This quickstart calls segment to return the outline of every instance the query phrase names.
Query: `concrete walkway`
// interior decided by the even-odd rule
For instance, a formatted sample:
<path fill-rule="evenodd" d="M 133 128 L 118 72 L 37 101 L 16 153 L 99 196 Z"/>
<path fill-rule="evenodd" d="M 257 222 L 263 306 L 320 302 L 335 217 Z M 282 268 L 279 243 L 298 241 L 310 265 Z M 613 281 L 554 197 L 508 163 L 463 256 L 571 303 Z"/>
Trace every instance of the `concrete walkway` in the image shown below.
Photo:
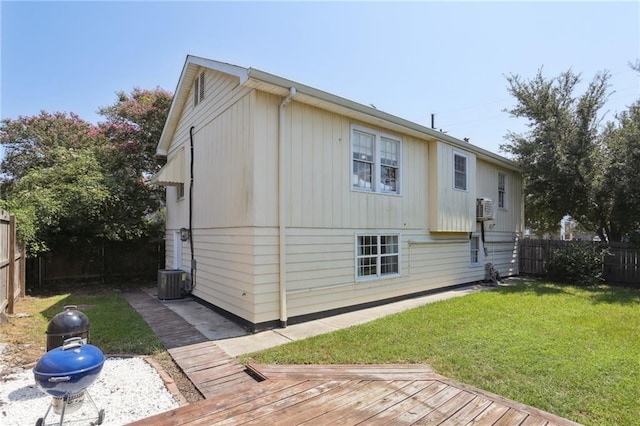
<path fill-rule="evenodd" d="M 190 298 L 162 301 L 162 304 L 180 315 L 230 356 L 234 357 L 244 354 L 274 347 L 293 341 L 364 323 L 386 316 L 434 302 L 467 295 L 475 292 L 487 290 L 492 287 L 474 284 L 392 303 L 292 325 L 285 328 L 274 329 L 252 334 L 247 333 L 243 328 Z M 148 290 L 154 295 L 155 290 Z"/>

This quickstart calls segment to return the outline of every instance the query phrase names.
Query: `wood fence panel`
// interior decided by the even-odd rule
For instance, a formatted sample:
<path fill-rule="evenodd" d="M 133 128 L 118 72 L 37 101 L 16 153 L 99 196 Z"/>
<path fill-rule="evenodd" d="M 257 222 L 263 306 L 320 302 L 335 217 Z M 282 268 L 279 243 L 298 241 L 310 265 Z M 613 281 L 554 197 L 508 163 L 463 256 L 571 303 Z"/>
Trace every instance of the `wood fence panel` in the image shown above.
<path fill-rule="evenodd" d="M 9 265 L 10 261 L 9 252 L 9 238 L 10 216 L 7 212 L 0 210 L 0 309 L 0 313 L 3 313 L 7 311 L 9 302 Z"/>
<path fill-rule="evenodd" d="M 50 284 L 85 283 L 94 283 L 147 281 L 151 282 L 157 280 L 157 271 L 165 268 L 164 247 L 163 243 L 142 240 L 130 242 L 110 242 L 98 243 L 83 250 L 70 253 L 58 252 L 37 258 L 27 260 L 27 280 L 30 286 L 46 286 Z"/>
<path fill-rule="evenodd" d="M 640 287 L 640 249 L 623 244 L 611 244 L 609 248 L 610 254 L 605 257 L 603 264 L 603 277 L 606 282 L 618 283 Z M 522 239 L 520 243 L 519 251 L 520 255 L 519 259 L 520 273 L 525 274 L 543 276 L 545 275 L 545 264 L 553 250 L 560 248 L 567 248 L 572 244 L 600 244 L 589 241 L 580 241 L 582 242 L 571 241 L 532 239 Z"/>
<path fill-rule="evenodd" d="M 640 274 L 639 253 L 638 249 L 615 247 L 610 249 L 611 254 L 605 258 L 604 265 L 604 274 L 607 280 L 613 282 L 636 284 L 640 283 Z"/>
<path fill-rule="evenodd" d="M 25 288 L 25 256 L 24 249 L 17 245 L 16 234 L 16 223 L 15 216 L 11 215 L 7 212 L 0 210 L 0 313 L 14 314 L 14 302 L 19 296 L 24 296 Z"/>

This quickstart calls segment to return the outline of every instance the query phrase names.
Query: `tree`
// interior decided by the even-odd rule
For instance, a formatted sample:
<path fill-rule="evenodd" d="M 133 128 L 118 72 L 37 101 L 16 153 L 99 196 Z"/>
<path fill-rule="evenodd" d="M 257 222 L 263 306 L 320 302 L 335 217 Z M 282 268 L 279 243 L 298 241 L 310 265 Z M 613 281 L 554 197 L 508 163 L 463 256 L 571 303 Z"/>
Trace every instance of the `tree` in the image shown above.
<path fill-rule="evenodd" d="M 21 117 L 15 120 L 5 119 L 0 124 L 0 141 L 5 147 L 5 157 L 0 167 L 3 174 L 3 196 L 2 207 L 17 215 L 19 235 L 32 255 L 65 245 L 72 245 L 80 239 L 102 234 L 105 230 L 101 219 L 102 213 L 111 195 L 99 160 L 100 152 L 104 147 L 105 141 L 96 127 L 82 120 L 75 114 L 41 112 L 39 116 Z"/>
<path fill-rule="evenodd" d="M 172 100 L 172 95 L 159 87 L 153 90 L 134 88 L 130 95 L 123 92 L 117 92 L 117 103 L 98 110 L 107 120 L 99 125 L 101 132 L 106 136 L 108 149 L 105 156 L 102 160 L 110 171 L 109 178 L 113 196 L 113 204 L 107 212 L 109 222 L 119 225 L 113 228 L 109 239 L 124 240 L 139 237 L 143 235 L 161 238 L 164 231 L 164 217 L 155 213 L 164 207 L 164 189 L 148 184 L 148 179 L 160 169 L 161 164 L 155 153 Z"/>
<path fill-rule="evenodd" d="M 615 236 L 622 235 L 631 237 L 636 242 L 640 241 L 640 188 L 638 184 L 640 180 L 640 99 L 617 116 L 616 121 L 607 123 L 602 135 L 603 153 L 601 176 L 595 186 L 597 191 L 597 197 L 600 201 L 602 226 L 607 234 Z"/>
<path fill-rule="evenodd" d="M 136 89 L 130 95 L 120 92 L 116 104 L 99 110 L 107 120 L 97 126 L 82 120 L 75 114 L 41 112 L 38 116 L 2 120 L 0 124 L 0 141 L 5 147 L 5 157 L 0 166 L 2 174 L 2 206 L 18 216 L 20 238 L 26 243 L 30 255 L 64 249 L 82 249 L 83 245 L 96 245 L 103 241 L 124 241 L 144 237 L 158 238 L 163 234 L 164 220 L 161 213 L 164 203 L 164 193 L 161 189 L 148 185 L 148 178 L 159 169 L 160 163 L 154 154 L 171 101 L 171 94 L 158 88 L 152 91 Z"/>
<path fill-rule="evenodd" d="M 525 134 L 509 133 L 505 138 L 508 142 L 500 148 L 513 155 L 524 171 L 525 183 L 524 187 L 526 214 L 529 226 L 541 232 L 556 230 L 560 218 L 569 213 L 586 228 L 601 234 L 607 218 L 594 185 L 601 183 L 604 164 L 604 153 L 598 132 L 598 113 L 606 101 L 609 76 L 606 72 L 597 74 L 582 95 L 576 96 L 574 92 L 581 81 L 580 76 L 568 71 L 553 79 L 544 78 L 540 69 L 534 79 L 526 81 L 516 74 L 507 77 L 509 92 L 516 98 L 516 106 L 508 111 L 515 117 L 526 118 L 531 130 Z M 609 237 L 618 238 L 620 230 L 613 230 Z"/>

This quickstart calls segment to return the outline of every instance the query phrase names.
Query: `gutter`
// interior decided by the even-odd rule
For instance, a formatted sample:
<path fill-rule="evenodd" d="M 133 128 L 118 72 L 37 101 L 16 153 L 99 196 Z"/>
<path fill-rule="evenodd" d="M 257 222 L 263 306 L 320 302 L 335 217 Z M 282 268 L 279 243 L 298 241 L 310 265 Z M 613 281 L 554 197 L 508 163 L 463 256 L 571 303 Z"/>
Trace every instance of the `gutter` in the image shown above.
<path fill-rule="evenodd" d="M 296 88 L 291 86 L 287 97 L 281 103 L 279 109 L 278 150 L 278 211 L 279 233 L 279 314 L 281 328 L 286 328 L 288 316 L 287 314 L 286 287 L 286 202 L 285 180 L 286 176 L 285 169 L 286 165 L 285 160 L 285 145 L 286 105 L 296 96 L 297 92 Z"/>

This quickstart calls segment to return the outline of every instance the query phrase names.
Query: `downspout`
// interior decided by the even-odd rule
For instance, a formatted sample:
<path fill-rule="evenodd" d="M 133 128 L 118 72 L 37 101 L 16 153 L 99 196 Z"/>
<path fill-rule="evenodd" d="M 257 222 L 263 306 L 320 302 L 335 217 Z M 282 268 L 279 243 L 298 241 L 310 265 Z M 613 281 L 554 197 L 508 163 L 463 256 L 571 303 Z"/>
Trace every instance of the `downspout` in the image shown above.
<path fill-rule="evenodd" d="M 287 324 L 286 282 L 286 220 L 285 179 L 286 175 L 285 170 L 285 131 L 286 119 L 285 110 L 287 105 L 297 94 L 295 87 L 290 87 L 289 94 L 280 105 L 279 112 L 278 157 L 278 210 L 279 232 L 279 299 L 280 303 L 279 308 L 280 327 L 285 328 Z"/>

